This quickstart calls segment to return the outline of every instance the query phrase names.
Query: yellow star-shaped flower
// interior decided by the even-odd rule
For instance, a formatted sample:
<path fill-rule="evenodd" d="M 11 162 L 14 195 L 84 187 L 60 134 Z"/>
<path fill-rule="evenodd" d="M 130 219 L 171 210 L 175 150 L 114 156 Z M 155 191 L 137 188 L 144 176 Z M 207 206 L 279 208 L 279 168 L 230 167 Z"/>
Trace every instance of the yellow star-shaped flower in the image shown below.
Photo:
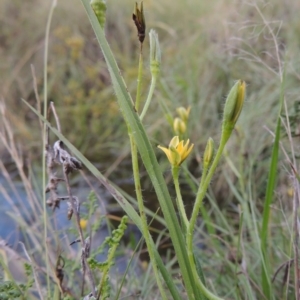
<path fill-rule="evenodd" d="M 178 136 L 174 136 L 176 137 L 173 137 L 171 141 L 170 140 L 169 148 L 161 147 L 163 146 L 157 146 L 163 151 L 164 151 L 167 156 L 168 159 L 172 166 L 180 166 L 183 162 L 188 156 L 191 152 L 193 148 L 194 144 L 189 144 L 189 138 L 184 144 L 184 140 L 180 141 Z"/>

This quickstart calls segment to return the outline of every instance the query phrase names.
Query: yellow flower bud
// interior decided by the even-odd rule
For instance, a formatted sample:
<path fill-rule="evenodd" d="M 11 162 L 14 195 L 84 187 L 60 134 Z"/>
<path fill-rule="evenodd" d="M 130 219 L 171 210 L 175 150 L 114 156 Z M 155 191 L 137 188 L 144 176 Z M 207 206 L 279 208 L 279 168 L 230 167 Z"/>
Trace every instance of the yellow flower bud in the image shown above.
<path fill-rule="evenodd" d="M 224 117 L 223 122 L 226 123 L 226 122 L 231 123 L 234 125 L 237 121 L 241 112 L 243 105 L 244 102 L 246 85 L 244 81 L 240 80 L 236 82 L 236 83 L 232 88 L 228 96 L 227 97 L 224 109 Z"/>
<path fill-rule="evenodd" d="M 185 122 L 181 119 L 179 118 L 175 118 L 173 123 L 173 127 L 175 134 L 179 135 L 179 136 L 185 133 L 186 131 L 186 126 Z"/>
<path fill-rule="evenodd" d="M 228 96 L 227 97 L 224 109 L 224 112 L 222 128 L 222 134 L 221 138 L 222 142 L 220 143 L 226 143 L 228 140 L 231 134 L 240 115 L 243 105 L 244 102 L 246 85 L 244 81 L 240 80 L 236 82 L 236 83 L 232 88 Z"/>
<path fill-rule="evenodd" d="M 180 107 L 176 109 L 177 112 L 180 118 L 186 123 L 187 123 L 189 116 L 191 108 L 190 105 L 188 108 Z"/>

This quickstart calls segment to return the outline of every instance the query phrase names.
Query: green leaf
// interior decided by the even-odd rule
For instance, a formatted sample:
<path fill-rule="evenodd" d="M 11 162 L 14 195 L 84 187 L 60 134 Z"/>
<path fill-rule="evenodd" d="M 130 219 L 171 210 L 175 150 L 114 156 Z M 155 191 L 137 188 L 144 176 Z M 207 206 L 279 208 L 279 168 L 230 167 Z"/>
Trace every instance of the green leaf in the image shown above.
<path fill-rule="evenodd" d="M 132 99 L 128 91 L 119 69 L 105 37 L 104 33 L 86 0 L 81 0 L 82 3 L 87 13 L 106 61 L 113 85 L 121 111 L 126 122 L 131 131 L 136 144 L 145 167 L 152 182 L 165 218 L 170 235 L 176 254 L 188 296 L 191 300 L 199 292 L 195 282 L 191 265 L 188 258 L 187 251 L 183 235 L 180 228 L 173 204 L 160 168 L 157 161 L 155 154 L 147 136 L 144 128 L 134 108 Z"/>
<path fill-rule="evenodd" d="M 260 237 L 261 237 L 261 244 L 262 266 L 262 287 L 264 295 L 268 299 L 272 299 L 272 290 L 270 274 L 271 274 L 269 256 L 267 252 L 268 246 L 267 248 L 268 242 L 267 238 L 268 236 L 268 228 L 270 216 L 271 204 L 273 200 L 273 197 L 277 179 L 278 158 L 279 154 L 280 133 L 281 127 L 281 114 L 283 106 L 284 98 L 285 74 L 285 69 L 284 72 L 281 84 L 281 89 L 279 110 L 277 119 L 277 123 L 274 142 L 272 152 L 267 185 L 266 191 L 266 195 L 264 205 L 262 225 Z"/>

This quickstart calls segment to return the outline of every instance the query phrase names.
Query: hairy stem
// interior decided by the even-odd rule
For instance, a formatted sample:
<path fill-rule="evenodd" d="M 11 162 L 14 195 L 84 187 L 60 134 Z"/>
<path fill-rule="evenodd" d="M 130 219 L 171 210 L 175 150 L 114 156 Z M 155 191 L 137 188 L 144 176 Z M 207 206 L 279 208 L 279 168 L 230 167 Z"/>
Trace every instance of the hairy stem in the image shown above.
<path fill-rule="evenodd" d="M 199 211 L 206 193 L 217 166 L 220 160 L 222 153 L 227 142 L 230 136 L 223 134 L 221 140 L 220 145 L 217 152 L 213 162 L 206 176 L 205 176 L 202 184 L 200 184 L 192 214 L 187 232 L 186 239 L 187 246 L 188 250 L 188 257 L 190 262 L 192 266 L 196 266 L 195 265 L 193 250 L 193 235 L 196 222 Z M 208 299 L 213 300 L 219 300 L 220 298 L 212 294 L 204 285 L 201 281 L 197 274 L 195 267 L 193 267 L 193 273 L 196 277 L 196 283 L 202 292 Z"/>
<path fill-rule="evenodd" d="M 143 201 L 141 189 L 139 169 L 137 149 L 136 145 L 134 141 L 131 132 L 129 135 L 130 139 L 132 158 L 133 173 L 134 175 L 135 188 L 138 204 L 141 219 L 142 223 L 142 231 L 149 253 L 150 258 L 153 268 L 156 279 L 162 298 L 162 299 L 167 300 L 167 299 L 162 283 L 159 273 L 155 257 L 154 252 L 152 248 L 153 246 L 151 242 L 150 234 L 148 228 L 147 221 L 145 213 L 145 209 Z"/>

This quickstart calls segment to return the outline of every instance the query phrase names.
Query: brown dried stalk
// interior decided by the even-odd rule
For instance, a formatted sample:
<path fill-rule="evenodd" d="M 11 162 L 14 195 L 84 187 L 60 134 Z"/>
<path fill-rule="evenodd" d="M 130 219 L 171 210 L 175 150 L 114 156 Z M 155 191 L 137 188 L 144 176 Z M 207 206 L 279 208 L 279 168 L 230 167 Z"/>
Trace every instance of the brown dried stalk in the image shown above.
<path fill-rule="evenodd" d="M 88 264 L 87 259 L 89 256 L 90 242 L 90 238 L 84 239 L 83 231 L 80 225 L 80 204 L 78 198 L 72 194 L 69 178 L 69 174 L 74 171 L 80 170 L 82 167 L 81 162 L 67 152 L 64 148 L 63 142 L 59 140 L 54 143 L 53 148 L 49 143 L 49 131 L 47 131 L 47 143 L 46 147 L 47 169 L 49 180 L 46 190 L 46 192 L 50 192 L 50 196 L 47 200 L 47 204 L 54 209 L 59 208 L 61 200 L 67 200 L 69 205 L 68 214 L 68 218 L 71 219 L 72 215 L 75 215 L 76 226 L 78 231 L 82 248 L 81 260 L 83 275 L 84 279 L 86 273 L 90 282 L 92 290 L 91 294 L 96 297 L 96 292 L 95 285 L 91 270 Z M 57 187 L 60 182 L 65 182 L 67 190 L 68 196 L 60 197 L 57 193 Z M 55 164 L 59 164 L 63 166 L 63 170 L 64 178 L 57 178 L 54 168 Z M 50 107 L 56 121 L 58 131 L 61 132 L 59 119 L 54 106 L 53 102 L 50 102 Z M 48 110 L 48 121 L 50 116 L 50 110 Z"/>

